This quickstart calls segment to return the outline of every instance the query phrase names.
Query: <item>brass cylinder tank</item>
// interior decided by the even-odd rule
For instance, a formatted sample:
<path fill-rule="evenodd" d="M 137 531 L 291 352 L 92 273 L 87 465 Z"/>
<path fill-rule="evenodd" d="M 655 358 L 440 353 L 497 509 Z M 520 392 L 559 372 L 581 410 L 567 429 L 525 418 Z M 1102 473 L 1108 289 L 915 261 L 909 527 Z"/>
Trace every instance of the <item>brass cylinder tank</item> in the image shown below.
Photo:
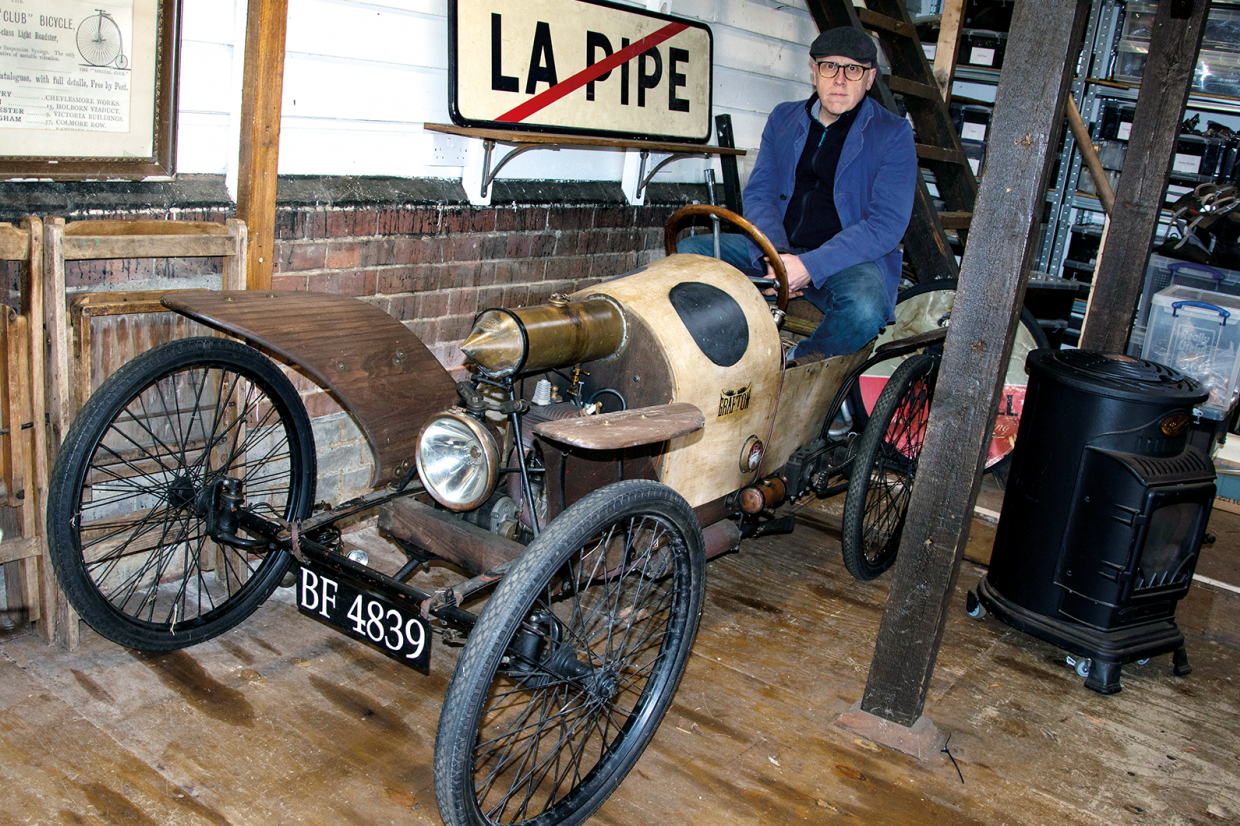
<path fill-rule="evenodd" d="M 624 341 L 625 323 L 620 309 L 609 299 L 595 298 L 573 303 L 564 296 L 556 294 L 547 304 L 517 309 L 489 309 L 479 315 L 470 334 L 461 347 L 465 355 L 477 364 L 483 374 L 495 378 L 573 365 L 611 356 L 619 350 Z"/>

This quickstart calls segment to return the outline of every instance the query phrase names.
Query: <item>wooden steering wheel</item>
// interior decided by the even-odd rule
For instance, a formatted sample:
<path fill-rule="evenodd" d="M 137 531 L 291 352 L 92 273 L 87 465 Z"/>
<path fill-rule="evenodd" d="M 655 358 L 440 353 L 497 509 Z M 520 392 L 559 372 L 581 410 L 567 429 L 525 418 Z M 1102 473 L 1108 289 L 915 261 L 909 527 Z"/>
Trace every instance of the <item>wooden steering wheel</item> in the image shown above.
<path fill-rule="evenodd" d="M 756 243 L 770 263 L 778 284 L 778 291 L 775 304 L 777 309 L 782 312 L 786 311 L 789 297 L 789 284 L 785 266 L 780 256 L 764 233 L 753 224 L 739 215 L 725 208 L 707 204 L 694 204 L 681 207 L 669 217 L 665 227 L 665 249 L 668 255 L 676 254 L 676 237 L 682 225 L 692 218 L 700 215 L 715 216 L 740 228 Z"/>

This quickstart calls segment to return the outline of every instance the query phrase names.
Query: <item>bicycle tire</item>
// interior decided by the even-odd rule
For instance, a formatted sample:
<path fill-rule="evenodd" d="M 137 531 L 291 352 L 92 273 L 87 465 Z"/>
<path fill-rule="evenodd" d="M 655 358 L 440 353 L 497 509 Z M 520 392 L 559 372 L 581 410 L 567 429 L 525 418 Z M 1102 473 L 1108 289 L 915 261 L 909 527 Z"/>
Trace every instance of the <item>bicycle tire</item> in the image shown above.
<path fill-rule="evenodd" d="M 856 579 L 866 581 L 874 579 L 890 568 L 896 558 L 925 434 L 939 359 L 936 355 L 921 353 L 904 360 L 884 387 L 859 442 L 845 500 L 841 545 L 845 566 Z"/>
<path fill-rule="evenodd" d="M 67 433 L 53 470 L 48 509 L 49 557 L 64 593 L 83 620 L 107 639 L 135 649 L 157 651 L 179 649 L 217 636 L 246 618 L 270 595 L 289 566 L 287 551 L 251 552 L 212 541 L 204 531 L 205 490 L 226 473 L 243 481 L 248 508 L 288 520 L 305 518 L 314 502 L 316 464 L 312 426 L 295 388 L 272 361 L 244 344 L 220 338 L 188 338 L 159 345 L 122 366 L 92 395 Z"/>
<path fill-rule="evenodd" d="M 1011 460 L 1027 382 L 1024 365 L 1028 352 L 1050 346 L 1048 340 L 1033 314 L 1023 306 L 1005 381 L 1005 394 L 999 410 L 986 464 L 986 471 L 1003 473 Z M 940 279 L 915 285 L 901 292 L 897 298 L 896 321 L 885 329 L 876 342 L 876 347 L 899 337 L 904 338 L 944 325 L 949 321 L 957 284 L 957 279 Z M 854 430 L 863 430 L 884 384 L 904 360 L 907 356 L 881 362 L 870 369 L 850 388 L 848 399 Z"/>
<path fill-rule="evenodd" d="M 446 826 L 529 823 L 571 825 L 585 821 L 623 780 L 653 736 L 675 693 L 697 630 L 704 591 L 704 552 L 700 526 L 689 505 L 671 488 L 649 480 L 630 480 L 609 485 L 586 496 L 554 520 L 528 548 L 485 606 L 450 682 L 441 713 L 435 749 L 435 783 L 440 814 Z"/>

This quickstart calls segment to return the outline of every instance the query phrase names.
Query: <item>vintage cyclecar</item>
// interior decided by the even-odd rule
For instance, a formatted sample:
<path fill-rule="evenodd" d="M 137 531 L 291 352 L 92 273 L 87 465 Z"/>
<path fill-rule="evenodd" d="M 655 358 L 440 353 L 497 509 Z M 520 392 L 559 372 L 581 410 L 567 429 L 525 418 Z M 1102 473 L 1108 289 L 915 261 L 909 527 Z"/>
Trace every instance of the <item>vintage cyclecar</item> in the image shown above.
<path fill-rule="evenodd" d="M 579 823 L 598 808 L 636 762 L 671 703 L 699 626 L 706 559 L 736 549 L 743 535 L 792 527 L 772 511 L 784 499 L 847 492 L 842 540 L 850 569 L 867 579 L 885 570 L 896 553 L 938 364 L 933 348 L 947 317 L 896 328 L 921 334 L 845 356 L 787 359 L 778 323 L 789 297 L 782 271 L 776 313 L 743 274 L 718 260 L 690 255 L 673 256 L 541 306 L 483 311 L 465 344 L 470 376 L 457 384 L 406 326 L 364 301 L 335 295 L 266 291 L 170 293 L 165 306 L 234 336 L 181 339 L 153 348 L 121 367 L 90 398 L 66 436 L 55 467 L 48 514 L 51 557 L 66 596 L 89 626 L 120 645 L 156 652 L 212 639 L 247 618 L 292 572 L 300 610 L 409 665 L 427 668 L 434 638 L 464 646 L 444 700 L 434 757 L 436 793 L 444 823 Z M 311 421 L 278 359 L 331 389 L 358 422 L 373 452 L 373 492 L 332 507 L 315 507 L 316 455 Z M 369 511 L 408 561 L 386 572 L 345 554 L 338 523 Z M 828 426 L 867 368 L 893 358 L 863 434 L 834 434 Z M 740 223 L 778 263 L 768 241 L 744 220 L 712 207 L 694 206 L 674 214 L 667 231 L 669 252 L 684 221 L 709 212 Z M 461 574 L 451 587 L 422 591 L 415 575 L 432 561 Z"/>

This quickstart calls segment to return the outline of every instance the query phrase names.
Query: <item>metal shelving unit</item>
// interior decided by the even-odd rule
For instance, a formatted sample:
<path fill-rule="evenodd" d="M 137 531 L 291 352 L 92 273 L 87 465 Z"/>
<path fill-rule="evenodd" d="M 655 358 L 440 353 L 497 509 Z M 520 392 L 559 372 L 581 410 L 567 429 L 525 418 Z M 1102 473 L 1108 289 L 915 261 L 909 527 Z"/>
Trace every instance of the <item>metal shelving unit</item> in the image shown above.
<path fill-rule="evenodd" d="M 1093 5 L 1084 41 L 1088 48 L 1083 48 L 1072 90 L 1084 119 L 1093 129 L 1101 118 L 1104 104 L 1111 102 L 1136 103 L 1139 87 L 1109 80 L 1116 48 L 1121 33 L 1125 3 L 1121 0 L 1103 0 Z M 1059 172 L 1048 196 L 1048 233 L 1036 260 L 1036 269 L 1054 274 L 1062 273 L 1074 232 L 1085 226 L 1101 226 L 1104 218 L 1100 202 L 1096 197 L 1080 191 L 1081 176 L 1089 173 L 1082 168 L 1081 158 L 1070 132 L 1065 130 L 1064 144 L 1060 154 Z M 1240 118 L 1240 100 L 1195 92 L 1190 95 L 1186 108 L 1189 112 Z M 1174 183 L 1191 184 L 1211 180 L 1206 176 L 1177 175 Z M 1163 233 L 1171 218 L 1170 211 L 1164 210 Z"/>

